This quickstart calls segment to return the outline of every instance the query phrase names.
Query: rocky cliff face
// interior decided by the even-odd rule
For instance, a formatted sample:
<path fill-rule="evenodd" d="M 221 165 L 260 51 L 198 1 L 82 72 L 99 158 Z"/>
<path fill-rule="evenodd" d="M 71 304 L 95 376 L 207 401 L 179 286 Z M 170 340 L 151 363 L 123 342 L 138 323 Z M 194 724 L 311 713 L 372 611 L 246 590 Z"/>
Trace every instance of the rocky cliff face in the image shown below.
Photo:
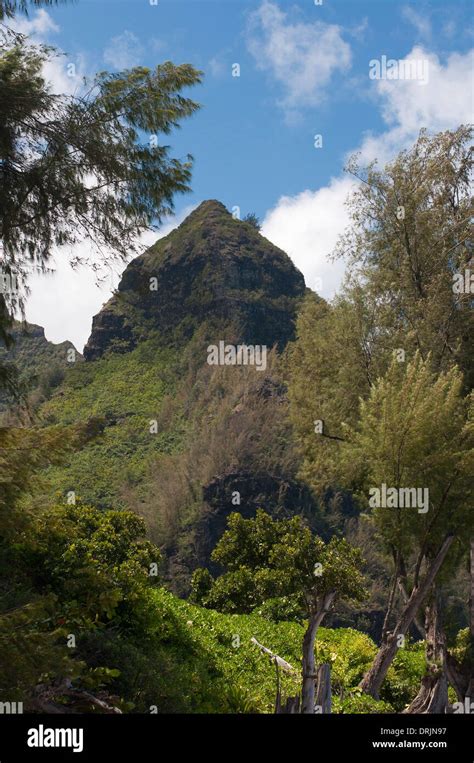
<path fill-rule="evenodd" d="M 305 291 L 304 279 L 286 254 L 268 241 L 251 224 L 234 219 L 220 201 L 204 201 L 179 227 L 131 262 L 125 270 L 117 291 L 93 321 L 92 332 L 84 351 L 85 360 L 95 360 L 108 351 L 127 352 L 154 330 L 173 341 L 187 341 L 201 324 L 207 322 L 215 326 L 233 326 L 232 341 L 283 347 L 294 334 L 294 321 L 298 301 Z"/>
<path fill-rule="evenodd" d="M 19 380 L 30 391 L 36 390 L 38 386 L 53 383 L 56 376 L 57 383 L 68 366 L 67 352 L 74 349 L 77 361 L 83 358 L 71 342 L 67 341 L 57 344 L 52 343 L 46 339 L 43 327 L 35 324 L 14 321 L 10 333 L 14 343 L 7 349 L 0 341 L 0 364 L 16 366 Z M 13 405 L 14 399 L 6 390 L 1 390 L 0 395 L 0 413 L 6 411 Z"/>
<path fill-rule="evenodd" d="M 211 553 L 227 527 L 227 521 L 230 514 L 237 511 L 246 519 L 254 518 L 258 508 L 263 509 L 275 518 L 286 519 L 297 514 L 303 515 L 315 531 L 324 535 L 327 529 L 322 518 L 319 514 L 314 498 L 307 486 L 297 479 L 288 479 L 273 474 L 241 471 L 230 473 L 216 477 L 207 485 L 203 487 L 203 512 L 196 526 L 195 545 L 194 549 L 198 566 L 207 566 L 214 574 L 220 572 L 220 566 L 210 561 Z M 232 499 L 237 493 L 242 501 L 236 506 Z"/>

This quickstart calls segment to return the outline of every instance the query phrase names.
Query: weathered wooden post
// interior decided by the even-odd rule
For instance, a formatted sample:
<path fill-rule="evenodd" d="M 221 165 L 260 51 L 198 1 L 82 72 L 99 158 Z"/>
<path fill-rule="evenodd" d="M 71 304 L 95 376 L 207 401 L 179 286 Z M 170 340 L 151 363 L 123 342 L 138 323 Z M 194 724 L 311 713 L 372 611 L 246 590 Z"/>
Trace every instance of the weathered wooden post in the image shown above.
<path fill-rule="evenodd" d="M 324 663 L 319 666 L 317 677 L 317 685 L 315 706 L 321 709 L 321 714 L 330 714 L 332 707 L 331 678 L 329 663 Z"/>

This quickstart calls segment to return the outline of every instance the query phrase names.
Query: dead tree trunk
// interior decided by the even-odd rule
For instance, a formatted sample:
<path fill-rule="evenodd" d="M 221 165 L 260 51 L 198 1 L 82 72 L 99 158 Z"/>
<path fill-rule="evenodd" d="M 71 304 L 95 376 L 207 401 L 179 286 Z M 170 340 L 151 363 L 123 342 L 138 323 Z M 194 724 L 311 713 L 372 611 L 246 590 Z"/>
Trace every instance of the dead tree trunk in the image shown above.
<path fill-rule="evenodd" d="M 470 644 L 469 653 L 466 658 L 461 664 L 448 650 L 446 662 L 448 682 L 455 690 L 458 702 L 464 703 L 467 698 L 474 701 L 474 537 L 470 543 Z"/>
<path fill-rule="evenodd" d="M 448 704 L 448 686 L 446 664 L 446 642 L 440 616 L 438 599 L 435 593 L 427 605 L 425 613 L 426 649 L 426 660 L 427 664 L 426 673 L 423 677 L 420 689 L 417 695 L 405 712 L 410 713 L 436 713 L 441 714 L 446 712 Z"/>
<path fill-rule="evenodd" d="M 325 596 L 319 609 L 310 617 L 307 629 L 304 636 L 303 645 L 302 674 L 302 707 L 301 712 L 304 714 L 314 714 L 315 698 L 315 683 L 317 678 L 315 666 L 315 662 L 314 647 L 317 630 L 324 617 L 328 611 L 335 597 L 335 592 L 331 592 Z"/>
<path fill-rule="evenodd" d="M 280 712 L 284 714 L 300 714 L 300 696 L 298 695 L 294 697 L 288 697 L 285 704 L 284 708 Z"/>
<path fill-rule="evenodd" d="M 275 708 L 274 712 L 277 714 L 281 713 L 281 688 L 279 668 L 277 661 L 275 659 L 274 663 L 276 672 L 276 691 L 275 704 Z"/>
<path fill-rule="evenodd" d="M 331 680 L 330 667 L 328 663 L 323 663 L 318 670 L 318 674 L 316 696 L 316 707 L 321 708 L 321 714 L 330 714 L 332 706 Z"/>
<path fill-rule="evenodd" d="M 383 682 L 400 645 L 399 637 L 406 634 L 416 614 L 429 592 L 431 587 L 442 564 L 453 541 L 453 536 L 447 536 L 430 566 L 423 581 L 413 590 L 393 632 L 386 642 L 382 644 L 371 667 L 362 680 L 360 688 L 366 693 L 377 699 Z"/>

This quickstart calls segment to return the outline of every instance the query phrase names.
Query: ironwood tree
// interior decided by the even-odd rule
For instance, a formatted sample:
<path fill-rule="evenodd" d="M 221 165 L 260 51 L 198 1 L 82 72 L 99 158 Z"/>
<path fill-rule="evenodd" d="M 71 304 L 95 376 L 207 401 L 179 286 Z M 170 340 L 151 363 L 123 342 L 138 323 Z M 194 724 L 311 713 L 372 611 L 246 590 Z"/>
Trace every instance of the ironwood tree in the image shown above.
<path fill-rule="evenodd" d="M 308 528 L 300 516 L 285 520 L 276 520 L 262 510 L 258 510 L 255 519 L 245 519 L 238 513 L 230 515 L 227 529 L 212 553 L 212 560 L 220 564 L 225 571 L 214 580 L 206 570 L 196 570 L 193 579 L 193 598 L 205 606 L 228 612 L 248 612 L 269 599 L 284 599 L 290 597 L 307 622 L 302 647 L 302 713 L 309 714 L 315 713 L 315 684 L 317 677 L 314 648 L 317 631 L 324 618 L 338 599 L 360 600 L 365 595 L 361 570 L 362 560 L 360 551 L 342 539 L 334 537 L 326 544 Z"/>

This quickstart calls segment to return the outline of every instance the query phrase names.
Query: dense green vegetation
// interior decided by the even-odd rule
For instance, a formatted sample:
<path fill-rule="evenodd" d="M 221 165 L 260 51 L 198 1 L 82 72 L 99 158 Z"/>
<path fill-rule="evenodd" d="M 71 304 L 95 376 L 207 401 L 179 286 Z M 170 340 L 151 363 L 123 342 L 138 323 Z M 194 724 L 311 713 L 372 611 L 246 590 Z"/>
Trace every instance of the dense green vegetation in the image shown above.
<path fill-rule="evenodd" d="M 283 658 L 294 667 L 294 674 L 281 673 L 283 695 L 297 694 L 300 683 L 301 646 L 304 630 L 304 623 L 288 622 L 273 623 L 257 613 L 249 615 L 226 615 L 190 604 L 161 589 L 153 592 L 153 598 L 157 605 L 157 631 L 163 640 L 160 653 L 170 673 L 169 692 L 181 666 L 182 675 L 180 686 L 189 685 L 182 698 L 182 709 L 217 712 L 273 712 L 276 688 L 275 668 L 269 657 L 265 655 L 251 641 L 252 637 Z M 366 635 L 350 629 L 333 629 L 320 628 L 317 642 L 317 658 L 332 664 L 335 712 L 389 712 L 403 707 L 416 689 L 423 670 L 423 651 L 421 646 L 409 647 L 402 661 L 396 662 L 387 685 L 387 694 L 396 698 L 396 705 L 385 701 L 376 702 L 360 694 L 357 685 L 377 649 L 374 644 Z M 199 696 L 206 686 L 197 679 L 198 666 L 205 671 L 209 694 L 208 708 Z M 172 641 L 167 647 L 164 636 L 170 627 L 173 622 Z M 198 689 L 193 700 L 189 684 Z M 200 706 L 191 704 L 198 701 L 203 702 Z"/>
<path fill-rule="evenodd" d="M 72 454 L 67 466 L 50 473 L 52 488 L 63 495 L 74 489 L 79 497 L 99 508 L 126 507 L 126 490 L 138 485 L 143 496 L 149 488 L 151 459 L 158 454 L 173 454 L 180 445 L 186 431 L 186 421 L 178 409 L 174 415 L 167 410 L 170 420 L 165 429 L 161 424 L 166 403 L 176 394 L 178 357 L 177 353 L 160 345 L 157 341 L 149 340 L 127 355 L 111 355 L 92 365 L 79 363 L 69 370 L 59 394 L 54 396 L 41 410 L 41 421 L 48 425 L 57 424 L 68 425 L 94 416 L 101 417 L 104 423 L 104 433 L 80 451 Z M 160 422 L 157 433 L 149 433 L 152 420 Z"/>
<path fill-rule="evenodd" d="M 41 468 L 45 459 L 29 461 L 15 477 L 7 493 L 2 492 L 3 501 L 17 507 L 4 536 L 7 542 L 0 547 L 0 560 L 4 581 L 8 570 L 9 588 L 2 588 L 0 685 L 5 696 L 23 701 L 29 710 L 47 710 L 49 703 L 93 711 L 97 698 L 107 706 L 140 712 L 239 712 L 271 712 L 275 698 L 275 667 L 250 640 L 254 638 L 287 660 L 295 670 L 282 676 L 282 692 L 296 693 L 300 680 L 301 641 L 305 627 L 303 621 L 274 623 L 257 610 L 250 615 L 225 615 L 199 607 L 178 599 L 159 585 L 160 555 L 158 549 L 143 539 L 145 528 L 138 516 L 122 511 L 101 511 L 80 503 L 75 506 L 56 506 L 35 515 L 20 508 L 25 476 Z M 421 648 L 410 649 L 393 669 L 386 687 L 394 703 L 377 702 L 362 696 L 356 686 L 376 650 L 374 643 L 365 635 L 349 629 L 319 630 L 317 656 L 333 665 L 335 708 L 341 711 L 387 711 L 408 701 L 422 669 Z M 40 432 L 34 435 L 51 454 L 64 444 L 65 432 L 58 430 L 55 439 Z M 15 442 L 27 442 L 20 436 Z"/>
<path fill-rule="evenodd" d="M 0 390 L 0 415 L 7 412 L 17 402 L 24 403 L 28 398 L 30 408 L 35 407 L 50 396 L 52 390 L 59 386 L 63 380 L 69 363 L 68 351 L 74 350 L 70 360 L 81 361 L 81 356 L 69 341 L 56 344 L 47 341 L 44 336 L 44 331 L 41 327 L 26 323 L 14 322 L 9 332 L 11 339 L 10 348 L 0 347 L 0 364 L 4 367 L 16 369 L 16 396 L 12 391 Z"/>
<path fill-rule="evenodd" d="M 101 512 L 81 504 L 76 507 L 58 507 L 30 521 L 3 562 L 16 565 L 16 597 L 34 591 L 34 601 L 1 619 L 0 641 L 3 656 L 0 672 L 1 685 L 11 698 L 25 700 L 27 708 L 45 711 L 48 701 L 93 711 L 90 694 L 125 710 L 149 712 L 271 712 L 275 699 L 275 667 L 250 639 L 254 638 L 288 661 L 295 669 L 280 676 L 283 694 L 297 693 L 299 684 L 303 622 L 272 622 L 257 612 L 247 615 L 225 615 L 182 601 L 158 585 L 149 573 L 160 562 L 158 549 L 139 539 L 145 530 L 137 517 L 126 512 Z M 420 677 L 424 662 L 420 646 L 409 647 L 391 671 L 385 692 L 392 700 L 376 702 L 362 695 L 356 687 L 377 648 L 367 635 L 348 629 L 319 629 L 316 657 L 332 664 L 336 712 L 371 711 L 386 712 L 406 705 Z M 64 685 L 65 676 L 74 681 L 75 693 L 71 694 Z M 23 650 L 36 654 L 33 662 L 22 660 Z M 22 630 L 17 639 L 11 641 L 11 625 Z M 32 696 L 31 685 L 40 687 Z"/>

